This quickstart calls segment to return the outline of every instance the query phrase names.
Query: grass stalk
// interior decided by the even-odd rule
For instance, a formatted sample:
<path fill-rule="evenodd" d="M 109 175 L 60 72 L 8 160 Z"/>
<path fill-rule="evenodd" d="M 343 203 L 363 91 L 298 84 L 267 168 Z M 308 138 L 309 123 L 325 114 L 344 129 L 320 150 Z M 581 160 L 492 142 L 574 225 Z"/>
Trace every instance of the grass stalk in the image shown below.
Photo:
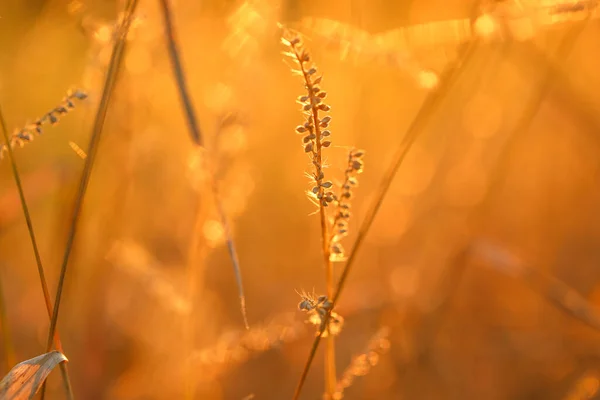
<path fill-rule="evenodd" d="M 327 314 L 326 319 L 330 317 L 331 311 L 335 308 L 357 255 L 379 210 L 395 176 L 412 146 L 434 113 L 462 70 L 462 66 L 470 59 L 478 42 L 473 41 L 468 43 L 461 53 L 458 61 L 447 67 L 440 79 L 440 86 L 429 94 L 421 107 L 419 112 L 409 127 L 400 144 L 393 159 L 383 177 L 373 202 L 369 208 L 361 225 L 356 239 L 337 284 L 335 294 L 332 298 L 332 306 Z M 293 397 L 294 400 L 298 399 L 317 351 L 326 322 L 315 339 Z"/>
<path fill-rule="evenodd" d="M 220 200 L 217 183 L 209 154 L 204 146 L 204 140 L 189 91 L 186 77 L 181 60 L 178 42 L 170 5 L 168 0 L 160 0 L 161 11 L 165 30 L 165 37 L 175 81 L 184 111 L 186 121 L 190 135 L 198 150 L 202 161 L 201 166 L 207 173 L 210 187 L 219 219 L 224 230 L 227 248 L 233 266 L 240 302 L 240 308 L 245 328 L 249 329 L 240 263 L 237 251 L 230 227 L 228 218 Z M 202 272 L 198 269 L 201 264 L 200 245 L 203 238 L 203 224 L 206 218 L 206 206 L 200 198 L 198 202 L 192 239 L 189 252 L 188 281 L 188 296 L 190 304 L 194 304 L 198 287 L 198 275 Z M 184 324 L 184 336 L 185 346 L 188 351 L 193 351 L 194 325 L 193 312 L 191 312 Z M 190 400 L 194 398 L 195 386 L 191 371 L 191 364 L 188 359 L 185 366 L 185 399 Z"/>
<path fill-rule="evenodd" d="M 329 223 L 325 205 L 323 201 L 319 201 L 319 212 L 321 232 L 322 253 L 325 270 L 326 280 L 326 292 L 329 299 L 333 298 L 334 292 L 333 269 L 333 264 L 331 260 L 331 238 L 329 232 Z M 326 395 L 331 399 L 335 391 L 337 382 L 335 358 L 335 345 L 334 336 L 328 332 L 324 367 L 325 373 Z M 311 116 L 315 130 L 316 140 L 315 165 L 322 166 L 322 144 L 318 104 L 313 104 L 311 108 Z M 309 92 L 313 92 L 313 84 L 305 68 L 300 68 Z M 302 60 L 295 47 L 292 47 L 297 59 Z M 323 186 L 319 186 L 319 190 L 321 197 L 325 194 Z M 329 324 L 325 324 L 325 329 L 329 330 Z M 317 176 L 320 172 L 321 171 L 317 171 Z"/>
<path fill-rule="evenodd" d="M 112 53 L 98 109 L 95 118 L 89 145 L 81 178 L 72 213 L 67 240 L 59 277 L 46 348 L 48 353 L 52 348 L 52 339 L 55 335 L 63 289 L 68 264 L 79 222 L 83 202 L 90 178 L 108 107 L 120 67 L 124 52 L 129 29 L 138 1 L 131 0 L 126 3 L 124 16 L 117 31 L 116 41 Z M 45 383 L 41 392 L 42 400 L 45 396 Z"/>
<path fill-rule="evenodd" d="M 217 182 L 213 174 L 210 174 L 213 197 L 215 201 L 215 205 L 219 219 L 224 231 L 225 239 L 230 259 L 231 259 L 235 274 L 237 286 L 239 290 L 240 307 L 245 328 L 245 329 L 250 330 L 247 315 L 245 297 L 243 290 L 243 284 L 240 265 L 239 258 L 233 237 L 229 220 L 220 199 Z"/>
<path fill-rule="evenodd" d="M 38 246 L 34 231 L 33 224 L 26 200 L 22 183 L 10 141 L 6 122 L 0 107 L 0 128 L 6 143 L 6 147 L 13 175 L 17 188 L 21 205 L 26 222 L 35 258 L 49 320 L 52 320 L 52 304 Z M 68 372 L 67 363 L 61 363 L 59 368 L 61 372 L 64 388 L 68 399 L 74 399 L 69 373 Z M 64 354 L 58 331 L 52 337 L 54 340 L 57 350 Z"/>
<path fill-rule="evenodd" d="M 186 121 L 193 141 L 200 148 L 204 147 L 204 142 L 203 138 L 193 104 L 188 88 L 184 70 L 179 56 L 180 52 L 177 42 L 177 37 L 172 19 L 171 9 L 168 0 L 160 0 L 161 7 L 165 29 L 165 36 L 178 91 L 180 96 L 185 113 Z M 233 240 L 230 232 L 228 219 L 220 201 L 216 181 L 207 157 L 202 157 L 205 166 L 209 176 L 211 188 L 221 223 L 225 231 L 227 245 L 236 278 L 240 300 L 240 308 L 246 329 L 249 329 L 247 318 L 245 296 L 243 289 L 241 270 L 235 244 Z"/>
<path fill-rule="evenodd" d="M 186 78 L 181 61 L 180 61 L 178 44 L 170 5 L 168 0 L 160 0 L 161 9 L 165 28 L 165 34 L 167 41 L 167 45 L 173 71 L 180 97 L 186 116 L 186 121 L 193 140 L 197 145 L 204 146 L 204 141 L 188 89 Z"/>
<path fill-rule="evenodd" d="M 325 207 L 322 201 L 319 201 L 319 211 L 321 231 L 322 252 L 326 278 L 326 292 L 329 299 L 333 298 L 334 289 L 333 264 L 331 260 L 331 237 L 329 231 L 329 222 Z M 332 399 L 336 390 L 337 378 L 336 367 L 335 344 L 334 335 L 328 332 L 325 356 L 325 375 L 326 393 L 329 399 Z M 317 106 L 313 104 L 312 111 L 312 116 L 317 138 L 321 137 L 320 123 Z M 317 148 L 317 162 L 322 166 L 322 140 L 316 140 Z M 306 82 L 310 82 L 303 68 L 302 70 L 305 75 Z M 329 330 L 329 324 L 325 324 L 325 329 Z M 319 190 L 323 191 L 322 186 Z"/>
<path fill-rule="evenodd" d="M 305 152 L 311 154 L 312 162 L 314 169 L 315 190 L 312 191 L 316 196 L 316 202 L 319 210 L 323 263 L 325 270 L 326 290 L 327 298 L 331 299 L 334 295 L 334 288 L 333 265 L 331 258 L 331 236 L 329 230 L 330 223 L 326 208 L 328 204 L 326 190 L 323 181 L 324 177 L 323 152 L 324 144 L 322 128 L 329 123 L 319 118 L 319 111 L 329 111 L 329 106 L 325 105 L 316 94 L 323 91 L 318 86 L 322 78 L 313 79 L 312 75 L 316 74 L 316 66 L 309 67 L 310 55 L 302 46 L 300 36 L 287 32 L 294 37 L 289 40 L 284 38 L 284 43 L 292 50 L 289 54 L 297 63 L 299 67 L 298 73 L 302 76 L 307 92 L 306 101 L 303 108 L 307 116 L 309 130 L 311 134 L 308 138 L 314 137 L 309 147 L 305 147 Z M 327 319 L 321 328 L 328 331 L 324 365 L 325 383 L 325 394 L 328 399 L 332 399 L 336 389 L 337 380 L 335 350 L 335 341 Z"/>

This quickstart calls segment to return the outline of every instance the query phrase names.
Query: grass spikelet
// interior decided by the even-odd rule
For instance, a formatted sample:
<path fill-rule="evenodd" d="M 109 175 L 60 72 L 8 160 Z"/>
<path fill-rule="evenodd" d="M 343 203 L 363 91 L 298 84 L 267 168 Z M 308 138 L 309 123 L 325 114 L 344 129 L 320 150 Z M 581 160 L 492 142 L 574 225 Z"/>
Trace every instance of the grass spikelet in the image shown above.
<path fill-rule="evenodd" d="M 331 259 L 331 241 L 329 223 L 326 207 L 336 201 L 336 196 L 332 190 L 333 182 L 325 180 L 323 160 L 323 149 L 331 145 L 329 126 L 331 119 L 329 115 L 321 116 L 330 111 L 330 106 L 324 102 L 327 93 L 321 89 L 322 75 L 317 74 L 317 69 L 311 62 L 311 57 L 303 45 L 299 34 L 285 29 L 282 41 L 290 50 L 287 54 L 295 61 L 299 68 L 295 73 L 299 74 L 304 79 L 306 94 L 298 98 L 298 102 L 302 105 L 305 120 L 304 124 L 297 127 L 296 132 L 301 135 L 304 152 L 309 155 L 314 171 L 311 176 L 314 185 L 308 193 L 311 200 L 318 205 L 320 220 L 323 259 L 326 272 L 327 297 L 332 298 L 334 289 L 333 276 L 333 265 Z M 334 337 L 328 325 L 324 328 L 329 334 L 325 362 L 326 392 L 329 396 L 334 393 L 336 378 L 335 353 Z"/>
<path fill-rule="evenodd" d="M 369 341 L 365 352 L 354 357 L 348 367 L 342 375 L 336 386 L 336 391 L 332 400 L 341 400 L 343 397 L 344 390 L 351 386 L 356 378 L 367 375 L 373 367 L 377 365 L 380 356 L 388 351 L 390 344 L 388 337 L 390 332 L 388 327 L 382 327 Z"/>
<path fill-rule="evenodd" d="M 324 330 L 323 337 L 330 335 L 334 336 L 340 333 L 344 320 L 339 314 L 332 311 L 332 304 L 325 295 L 318 296 L 314 293 L 311 294 L 304 291 L 300 293 L 301 300 L 298 306 L 299 310 L 307 312 L 309 316 L 308 322 L 317 326 L 319 331 L 322 328 L 326 320 L 327 313 L 331 311 L 328 330 Z"/>
<path fill-rule="evenodd" d="M 349 153 L 343 180 L 336 195 L 333 182 L 325 179 L 323 149 L 331 146 L 331 132 L 329 128 L 331 116 L 326 114 L 332 109 L 324 101 L 328 94 L 321 88 L 322 76 L 318 72 L 298 33 L 284 28 L 282 42 L 290 49 L 285 54 L 291 58 L 300 69 L 291 71 L 295 74 L 302 77 L 305 85 L 306 93 L 298 98 L 305 118 L 304 124 L 296 127 L 296 133 L 302 136 L 303 151 L 308 154 L 314 170 L 308 175 L 313 186 L 308 193 L 309 199 L 317 206 L 320 219 L 323 260 L 326 271 L 326 295 L 310 295 L 304 292 L 300 294 L 301 298 L 299 309 L 309 314 L 308 322 L 317 326 L 317 336 L 328 337 L 325 359 L 326 398 L 332 398 L 337 380 L 336 373 L 334 337 L 340 333 L 344 321 L 343 317 L 333 311 L 334 303 L 330 300 L 334 297 L 333 262 L 344 260 L 344 250 L 340 242 L 348 233 L 348 224 L 350 217 L 352 190 L 358 184 L 357 175 L 362 173 L 364 150 L 352 149 Z"/>
<path fill-rule="evenodd" d="M 24 127 L 18 129 L 10 136 L 8 144 L 4 143 L 0 145 L 0 159 L 4 158 L 4 154 L 8 152 L 8 145 L 12 149 L 19 147 L 23 147 L 25 144 L 34 140 L 35 136 L 43 134 L 43 129 L 45 124 L 56 125 L 62 117 L 75 108 L 75 100 L 84 100 L 88 95 L 81 90 L 70 90 L 58 106 L 55 107 L 31 123 L 27 123 Z"/>
<path fill-rule="evenodd" d="M 353 149 L 348 153 L 348 163 L 345 172 L 344 180 L 339 188 L 339 193 L 337 196 L 337 204 L 332 226 L 333 227 L 330 242 L 331 253 L 330 258 L 333 262 L 345 260 L 344 249 L 340 240 L 348 234 L 348 226 L 351 214 L 350 209 L 351 209 L 352 189 L 358 185 L 357 175 L 362 173 L 364 151 Z"/>
<path fill-rule="evenodd" d="M 338 281 L 336 290 L 332 300 L 332 309 L 335 308 L 355 260 L 356 255 L 372 225 L 395 176 L 416 139 L 424 128 L 431 115 L 436 111 L 442 99 L 458 76 L 460 76 L 465 64 L 470 60 L 479 42 L 475 41 L 470 43 L 463 49 L 457 62 L 448 66 L 442 75 L 441 83 L 434 91 L 430 92 L 401 142 L 392 161 L 387 170 L 381 182 L 374 201 L 368 210 L 367 214 L 360 227 L 357 237 Z M 314 341 L 294 394 L 293 399 L 298 399 L 319 346 L 324 331 L 322 328 Z M 325 317 L 329 319 L 331 309 Z"/>

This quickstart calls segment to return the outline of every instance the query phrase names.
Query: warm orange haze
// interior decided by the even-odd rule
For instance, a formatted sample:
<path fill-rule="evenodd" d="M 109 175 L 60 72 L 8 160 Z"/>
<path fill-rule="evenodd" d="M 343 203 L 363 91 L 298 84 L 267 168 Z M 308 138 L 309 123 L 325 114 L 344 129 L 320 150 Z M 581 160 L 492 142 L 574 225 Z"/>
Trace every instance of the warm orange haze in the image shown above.
<path fill-rule="evenodd" d="M 424 0 L 420 1 L 314 0 L 1 0 L 0 7 L 0 357 L 0 399 L 156 400 L 228 399 L 553 400 L 600 399 L 600 52 L 599 0 Z"/>

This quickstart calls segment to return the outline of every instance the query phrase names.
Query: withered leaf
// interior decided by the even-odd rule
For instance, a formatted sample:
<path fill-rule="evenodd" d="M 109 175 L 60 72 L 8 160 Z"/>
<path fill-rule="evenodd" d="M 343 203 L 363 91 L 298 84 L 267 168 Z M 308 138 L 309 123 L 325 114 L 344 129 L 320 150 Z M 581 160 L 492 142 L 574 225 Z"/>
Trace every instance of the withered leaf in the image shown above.
<path fill-rule="evenodd" d="M 51 371 L 60 363 L 68 360 L 61 352 L 53 351 L 22 362 L 13 367 L 0 383 L 0 399 L 7 400 L 28 400 L 33 399 L 35 395 Z"/>

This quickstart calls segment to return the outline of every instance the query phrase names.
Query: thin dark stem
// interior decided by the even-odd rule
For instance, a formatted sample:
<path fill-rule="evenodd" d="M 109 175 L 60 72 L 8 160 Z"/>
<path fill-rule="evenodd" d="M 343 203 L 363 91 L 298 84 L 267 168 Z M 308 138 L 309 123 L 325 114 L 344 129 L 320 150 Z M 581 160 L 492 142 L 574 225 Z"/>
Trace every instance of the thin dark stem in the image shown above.
<path fill-rule="evenodd" d="M 194 142 L 199 146 L 203 146 L 203 137 L 195 113 L 191 98 L 187 88 L 186 77 L 180 59 L 175 29 L 172 20 L 172 16 L 170 6 L 168 0 L 160 0 L 165 28 L 165 33 L 169 53 L 175 78 L 178 86 L 180 96 L 186 115 L 186 119 L 190 133 Z"/>
<path fill-rule="evenodd" d="M 172 21 L 171 9 L 168 0 L 160 0 L 165 28 L 165 35 L 175 79 L 182 103 L 185 111 L 185 115 L 188 127 L 193 140 L 200 147 L 204 146 L 203 138 L 194 109 L 193 102 L 190 96 L 185 76 L 180 59 L 175 28 Z M 249 329 L 247 318 L 245 297 L 243 287 L 241 270 L 235 244 L 232 237 L 229 224 L 228 219 L 220 201 L 214 174 L 207 161 L 205 165 L 209 173 L 209 177 L 217 210 L 220 220 L 225 232 L 228 251 L 232 262 L 236 279 L 240 301 L 240 306 L 242 315 L 246 329 Z"/>
<path fill-rule="evenodd" d="M 91 174 L 108 107 L 120 67 L 123 56 L 129 29 L 138 1 L 132 0 L 127 3 L 123 20 L 119 27 L 108 70 L 100 102 L 94 123 L 86 159 L 81 178 L 70 223 L 69 231 L 61 268 L 47 342 L 47 353 L 52 349 L 52 339 L 55 333 L 57 324 L 63 288 L 69 259 L 77 230 L 81 209 Z M 45 384 L 43 385 L 41 398 L 44 399 L 45 393 Z"/>
<path fill-rule="evenodd" d="M 39 250 L 33 227 L 33 224 L 26 200 L 23 187 L 17 165 L 14 156 L 13 150 L 11 145 L 6 122 L 0 108 L 0 128 L 3 134 L 13 174 L 20 200 L 34 254 L 42 288 L 49 319 L 52 317 L 52 305 Z M 74 398 L 69 374 L 66 363 L 60 363 L 60 369 L 66 394 L 68 399 Z M 55 341 L 57 349 L 64 354 L 64 351 L 57 331 L 52 337 Z"/>
<path fill-rule="evenodd" d="M 326 316 L 326 321 L 330 317 L 331 311 L 335 308 L 357 255 L 378 212 L 396 174 L 413 144 L 423 130 L 430 118 L 437 109 L 442 100 L 463 69 L 462 66 L 470 59 L 478 42 L 474 41 L 467 44 L 458 62 L 448 67 L 446 71 L 442 74 L 440 86 L 428 95 L 400 144 L 392 162 L 383 177 L 374 201 L 368 210 L 359 230 L 356 240 L 347 260 L 338 282 L 335 294 L 332 300 L 332 306 Z M 322 324 L 322 328 L 315 339 L 294 395 L 294 400 L 298 399 L 317 351 L 324 328 L 327 324 Z"/>
<path fill-rule="evenodd" d="M 216 183 L 213 179 L 213 190 L 217 211 L 224 230 L 228 252 L 234 267 L 234 271 L 239 293 L 241 312 L 246 330 L 250 329 L 247 318 L 245 297 L 243 289 L 243 284 L 239 259 L 228 219 L 222 204 L 219 200 L 218 188 Z"/>

